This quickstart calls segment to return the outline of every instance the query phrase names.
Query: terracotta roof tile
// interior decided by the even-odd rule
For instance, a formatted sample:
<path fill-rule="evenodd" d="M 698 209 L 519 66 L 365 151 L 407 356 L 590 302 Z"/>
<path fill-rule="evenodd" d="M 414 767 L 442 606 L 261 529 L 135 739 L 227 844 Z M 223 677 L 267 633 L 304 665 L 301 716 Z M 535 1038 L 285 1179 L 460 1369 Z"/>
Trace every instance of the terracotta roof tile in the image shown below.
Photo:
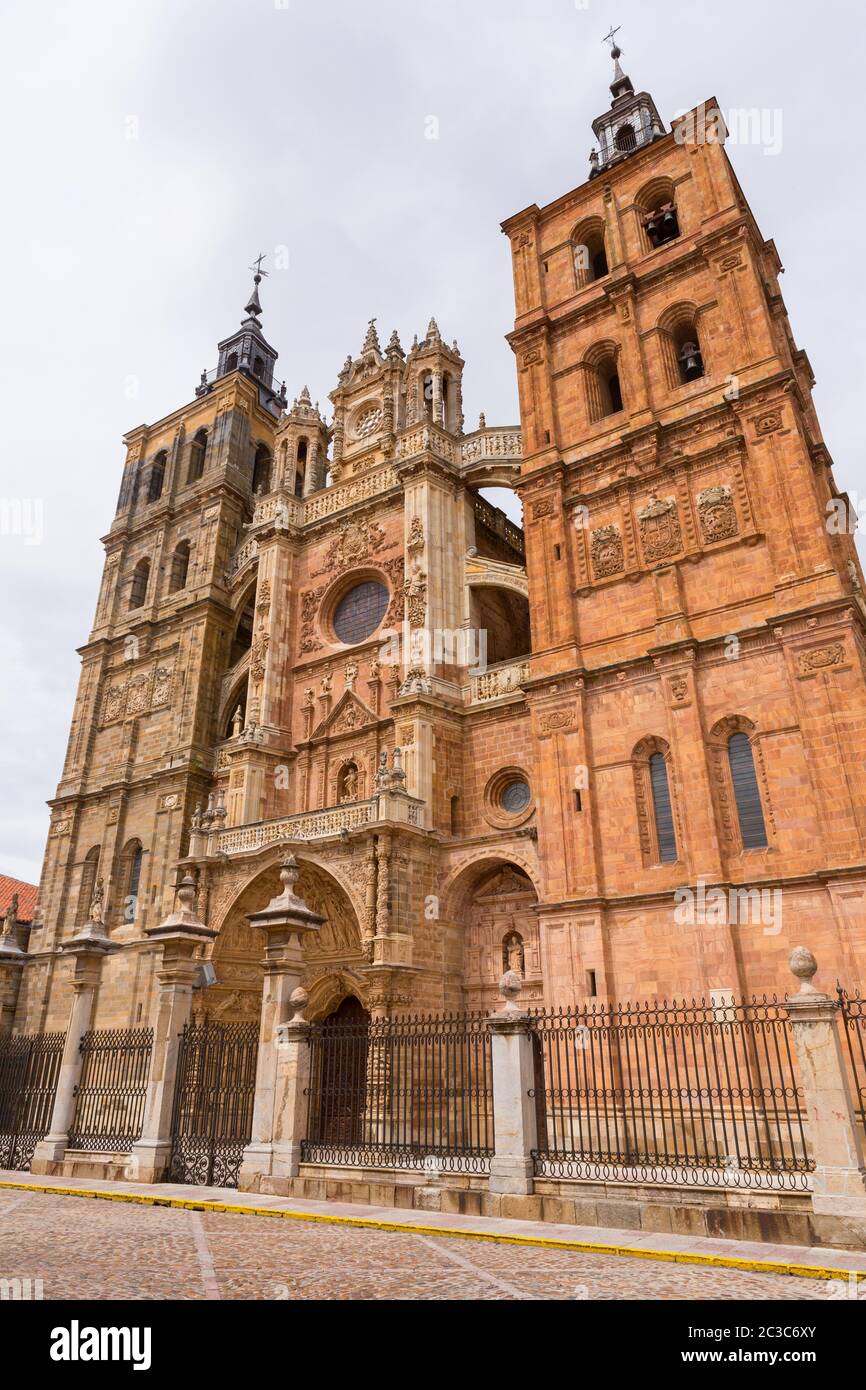
<path fill-rule="evenodd" d="M 18 920 L 22 922 L 31 922 L 35 910 L 38 891 L 37 885 L 30 884 L 0 873 L 0 913 L 5 914 L 13 894 L 19 892 Z"/>

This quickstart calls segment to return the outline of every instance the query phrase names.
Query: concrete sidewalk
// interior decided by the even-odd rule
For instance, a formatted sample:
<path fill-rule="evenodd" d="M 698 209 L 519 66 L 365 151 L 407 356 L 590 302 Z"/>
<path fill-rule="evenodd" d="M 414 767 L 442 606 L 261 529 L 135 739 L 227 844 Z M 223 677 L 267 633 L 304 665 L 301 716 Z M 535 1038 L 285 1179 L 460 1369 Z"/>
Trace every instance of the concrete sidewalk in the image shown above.
<path fill-rule="evenodd" d="M 635 1258 L 826 1279 L 853 1279 L 866 1282 L 866 1252 L 751 1243 L 664 1233 L 572 1226 L 434 1212 L 415 1211 L 400 1220 L 394 1208 L 239 1193 L 233 1189 L 169 1184 L 151 1185 L 80 1178 L 39 1180 L 19 1172 L 0 1170 L 0 1188 L 195 1210 L 210 1210 L 373 1229 L 534 1246 Z"/>

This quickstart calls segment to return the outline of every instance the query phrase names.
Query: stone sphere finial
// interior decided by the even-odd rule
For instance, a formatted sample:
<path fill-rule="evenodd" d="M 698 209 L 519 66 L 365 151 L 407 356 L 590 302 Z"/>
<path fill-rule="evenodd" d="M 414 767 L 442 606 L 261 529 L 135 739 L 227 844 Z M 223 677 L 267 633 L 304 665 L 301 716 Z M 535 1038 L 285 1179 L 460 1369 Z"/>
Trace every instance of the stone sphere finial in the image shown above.
<path fill-rule="evenodd" d="M 523 982 L 520 976 L 514 970 L 508 970 L 503 975 L 499 983 L 500 994 L 505 1002 L 501 1013 L 517 1013 L 521 1012 L 518 1006 L 517 1001 L 522 990 Z"/>
<path fill-rule="evenodd" d="M 294 1011 L 290 1020 L 291 1023 L 306 1022 L 305 1011 L 309 1001 L 309 993 L 301 986 L 299 986 L 290 994 L 289 1003 Z"/>
<path fill-rule="evenodd" d="M 804 994 L 819 993 L 811 982 L 818 968 L 816 958 L 809 949 L 799 945 L 793 950 L 789 959 L 789 967 L 794 975 L 801 981 L 799 993 Z"/>

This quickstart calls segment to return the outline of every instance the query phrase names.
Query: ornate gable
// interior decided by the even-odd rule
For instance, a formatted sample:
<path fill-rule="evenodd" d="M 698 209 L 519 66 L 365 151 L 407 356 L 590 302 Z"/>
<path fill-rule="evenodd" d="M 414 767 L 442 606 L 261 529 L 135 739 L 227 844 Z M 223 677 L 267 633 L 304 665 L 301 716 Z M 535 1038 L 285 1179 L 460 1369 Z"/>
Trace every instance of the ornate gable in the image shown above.
<path fill-rule="evenodd" d="M 379 723 L 378 719 L 374 712 L 362 702 L 354 692 L 346 690 L 334 708 L 311 733 L 310 742 L 322 739 L 354 734 L 359 730 Z"/>

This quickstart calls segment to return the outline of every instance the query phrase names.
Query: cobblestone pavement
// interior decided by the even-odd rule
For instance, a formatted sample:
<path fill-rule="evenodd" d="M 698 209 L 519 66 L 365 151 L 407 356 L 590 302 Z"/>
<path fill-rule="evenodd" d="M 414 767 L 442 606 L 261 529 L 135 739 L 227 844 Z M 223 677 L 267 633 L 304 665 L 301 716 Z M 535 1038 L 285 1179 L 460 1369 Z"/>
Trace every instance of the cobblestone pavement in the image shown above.
<path fill-rule="evenodd" d="M 264 1217 L 160 1208 L 37 1193 L 0 1192 L 0 1278 L 42 1279 L 45 1299 L 452 1300 L 681 1300 L 828 1300 L 832 1287 L 823 1281 L 790 1276 L 677 1265 L 648 1260 L 395 1232 L 377 1231 Z"/>

